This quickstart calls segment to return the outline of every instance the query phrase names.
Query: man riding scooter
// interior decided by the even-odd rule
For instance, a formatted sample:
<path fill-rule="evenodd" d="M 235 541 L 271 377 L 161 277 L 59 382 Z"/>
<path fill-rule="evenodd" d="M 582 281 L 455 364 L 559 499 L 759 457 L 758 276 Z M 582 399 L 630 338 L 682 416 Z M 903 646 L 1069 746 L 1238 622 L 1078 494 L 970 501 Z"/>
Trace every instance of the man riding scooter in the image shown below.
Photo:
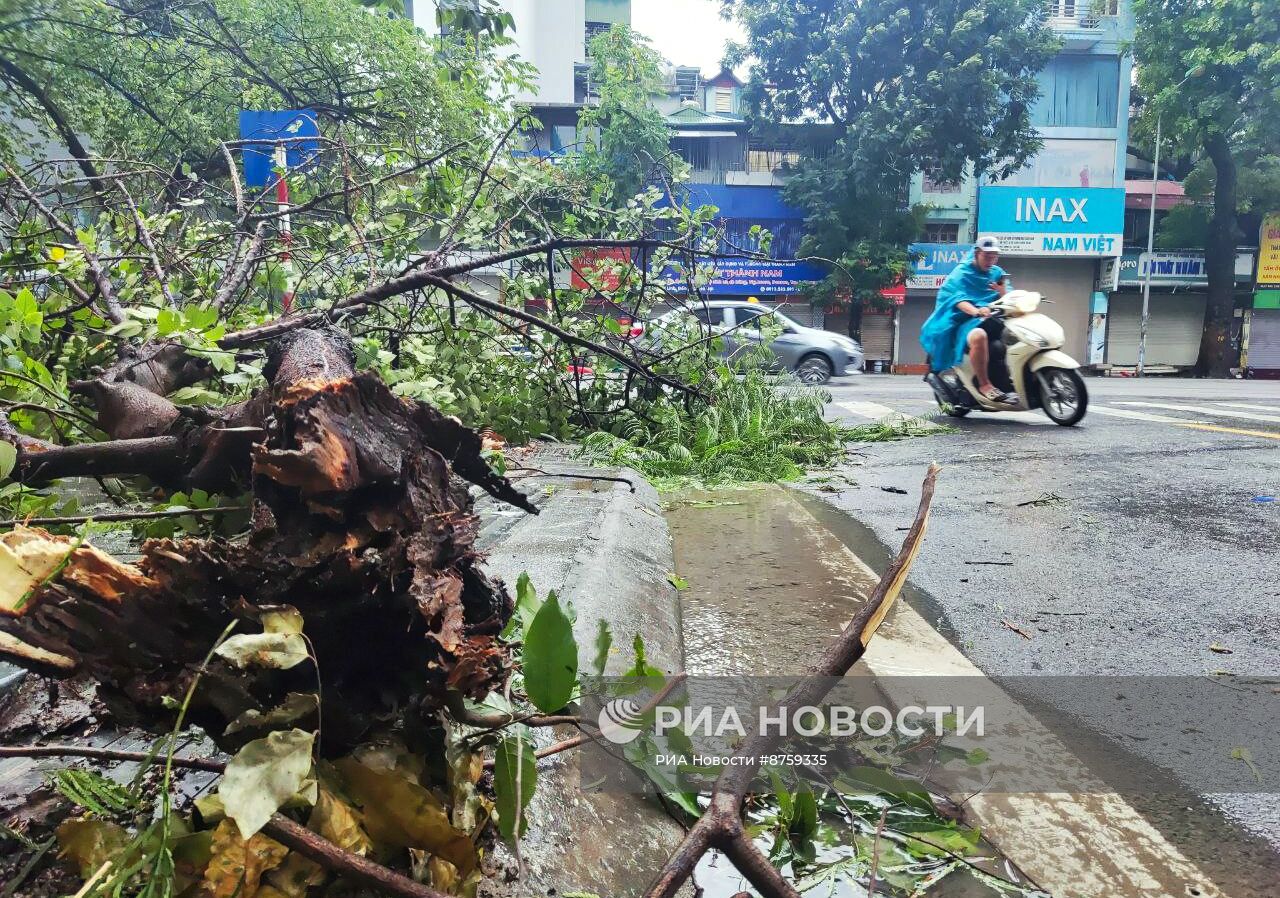
<path fill-rule="evenodd" d="M 1006 293 L 1005 272 L 997 264 L 1001 248 L 996 237 L 987 236 L 978 238 L 971 255 L 951 272 L 939 290 L 935 309 L 922 328 L 920 340 L 928 356 L 931 372 L 944 372 L 960 364 L 966 352 L 971 356 L 972 368 L 978 379 L 978 391 L 992 403 L 1016 403 L 1016 399 L 994 385 L 989 376 L 990 342 L 1000 337 L 1003 326 L 987 306 Z"/>

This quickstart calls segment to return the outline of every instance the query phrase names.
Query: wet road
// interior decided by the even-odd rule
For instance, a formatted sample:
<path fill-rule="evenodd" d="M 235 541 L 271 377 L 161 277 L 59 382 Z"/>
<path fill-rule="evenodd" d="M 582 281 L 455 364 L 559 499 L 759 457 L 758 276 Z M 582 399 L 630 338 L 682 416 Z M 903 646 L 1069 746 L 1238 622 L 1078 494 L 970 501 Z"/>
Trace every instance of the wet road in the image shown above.
<path fill-rule="evenodd" d="M 1089 378 L 1092 405 L 1082 425 L 1060 429 L 1041 414 L 974 415 L 962 420 L 940 418 L 928 389 L 918 377 L 867 376 L 834 381 L 829 415 L 856 424 L 899 413 L 945 423 L 955 431 L 893 443 L 867 444 L 832 480 L 804 487 L 866 528 L 858 553 L 878 566 L 911 519 L 926 466 L 936 459 L 943 467 L 928 538 L 911 574 L 913 605 L 990 677 L 1016 678 L 1026 698 L 1091 717 L 1067 695 L 1028 694 L 1024 677 L 1154 675 L 1206 678 L 1230 691 L 1246 679 L 1261 680 L 1272 698 L 1258 712 L 1271 715 L 1280 690 L 1280 583 L 1276 562 L 1280 533 L 1280 503 L 1255 500 L 1280 496 L 1280 382 Z M 1131 728 L 1107 731 L 1098 751 L 1123 750 L 1158 773 L 1178 740 L 1162 738 L 1162 732 L 1195 732 L 1195 709 L 1164 707 L 1154 698 L 1136 701 Z M 1243 834 L 1280 848 L 1280 787 L 1269 782 L 1266 793 L 1209 795 L 1186 815 L 1188 827 L 1202 826 L 1206 813 L 1243 827 Z M 1273 868 L 1262 844 L 1243 848 L 1242 863 Z M 1246 748 L 1274 767 L 1280 747 L 1273 740 Z M 1208 839 L 1235 839 L 1230 829 Z"/>

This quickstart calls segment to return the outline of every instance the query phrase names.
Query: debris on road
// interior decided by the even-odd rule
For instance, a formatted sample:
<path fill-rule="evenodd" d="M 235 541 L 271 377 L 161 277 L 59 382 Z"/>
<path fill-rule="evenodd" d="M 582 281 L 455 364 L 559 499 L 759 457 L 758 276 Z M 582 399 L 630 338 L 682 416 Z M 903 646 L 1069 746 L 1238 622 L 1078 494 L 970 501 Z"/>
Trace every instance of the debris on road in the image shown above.
<path fill-rule="evenodd" d="M 1024 630 L 1008 621 L 1007 619 L 1002 619 L 1001 624 L 1006 628 L 1016 633 L 1024 638 L 1030 641 L 1033 637 Z"/>
<path fill-rule="evenodd" d="M 883 486 L 879 488 L 885 492 L 902 495 L 907 495 L 907 490 L 896 487 L 887 486 Z"/>
<path fill-rule="evenodd" d="M 1210 651 L 1220 654 L 1234 654 L 1233 650 L 1215 642 L 1208 647 Z"/>
<path fill-rule="evenodd" d="M 1052 492 L 1047 492 L 1035 499 L 1017 503 L 1014 507 L 1042 507 L 1063 504 L 1074 500 L 1064 497 Z"/>

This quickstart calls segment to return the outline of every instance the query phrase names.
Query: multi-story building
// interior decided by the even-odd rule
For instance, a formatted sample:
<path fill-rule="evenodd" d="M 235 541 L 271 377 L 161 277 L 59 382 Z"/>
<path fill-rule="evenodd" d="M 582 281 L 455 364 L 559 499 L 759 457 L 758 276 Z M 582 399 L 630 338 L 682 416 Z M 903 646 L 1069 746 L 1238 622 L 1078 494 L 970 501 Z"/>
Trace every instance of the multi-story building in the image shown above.
<path fill-rule="evenodd" d="M 1003 264 L 1017 288 L 1038 291 L 1054 301 L 1053 313 L 1067 331 L 1066 351 L 1082 360 L 1101 365 L 1105 357 L 1108 320 L 1107 294 L 1098 278 L 1121 255 L 1125 200 L 1125 170 L 1132 60 L 1124 48 L 1135 34 L 1130 0 L 1046 0 L 1042 14 L 1061 42 L 1059 51 L 1040 74 L 1041 96 L 1031 114 L 1043 140 L 1043 149 L 1019 172 L 998 184 L 978 173 L 953 184 L 938 184 L 917 175 L 911 200 L 931 205 L 928 239 L 915 247 L 926 257 L 909 282 L 904 304 L 898 311 L 894 360 L 899 370 L 918 370 L 926 362 L 916 337 L 933 304 L 939 282 L 964 256 L 964 245 L 980 234 L 995 234 L 1004 244 Z M 1127 320 L 1132 315 L 1127 299 L 1113 311 Z"/>

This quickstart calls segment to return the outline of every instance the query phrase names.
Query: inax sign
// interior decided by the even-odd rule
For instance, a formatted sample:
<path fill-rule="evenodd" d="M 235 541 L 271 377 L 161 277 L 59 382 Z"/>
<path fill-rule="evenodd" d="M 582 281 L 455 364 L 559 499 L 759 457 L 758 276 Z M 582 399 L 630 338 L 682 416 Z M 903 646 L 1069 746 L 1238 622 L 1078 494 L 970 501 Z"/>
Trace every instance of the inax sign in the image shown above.
<path fill-rule="evenodd" d="M 979 193 L 978 231 L 981 236 L 994 235 L 1000 240 L 1006 255 L 1034 256 L 1114 257 L 1121 254 L 1124 213 L 1124 189 L 1115 188 L 982 187 Z"/>

